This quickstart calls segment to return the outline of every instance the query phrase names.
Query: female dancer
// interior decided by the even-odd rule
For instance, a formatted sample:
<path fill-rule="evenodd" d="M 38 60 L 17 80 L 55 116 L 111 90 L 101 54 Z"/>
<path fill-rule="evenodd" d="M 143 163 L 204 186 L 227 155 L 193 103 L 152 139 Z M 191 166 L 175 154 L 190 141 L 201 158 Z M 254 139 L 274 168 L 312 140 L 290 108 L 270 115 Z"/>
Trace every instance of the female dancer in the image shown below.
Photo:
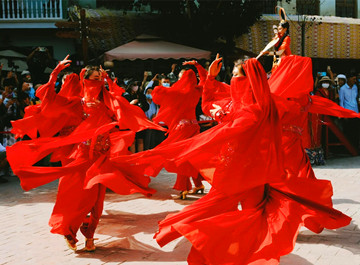
<path fill-rule="evenodd" d="M 152 93 L 152 98 L 154 102 L 160 106 L 159 112 L 153 120 L 155 123 L 166 125 L 168 128 L 168 138 L 156 147 L 160 147 L 165 146 L 171 143 L 190 138 L 199 133 L 200 128 L 196 120 L 195 109 L 201 95 L 201 86 L 197 86 L 197 80 L 195 74 L 192 70 L 187 70 L 182 75 L 179 81 L 170 87 L 157 86 Z M 191 175 L 195 184 L 194 193 L 199 191 L 203 194 L 204 188 L 201 181 L 202 179 L 201 175 L 189 165 L 185 165 L 181 168 L 176 169 L 178 173 L 176 182 L 173 188 L 180 191 L 180 199 L 185 199 L 188 192 L 192 187 L 190 180 Z M 170 167 L 166 167 L 169 171 L 173 171 Z"/>
<path fill-rule="evenodd" d="M 13 123 L 15 132 L 19 135 L 27 134 L 34 139 L 27 141 L 22 141 L 7 149 L 9 162 L 16 175 L 20 178 L 22 187 L 26 190 L 45 184 L 60 177 L 56 202 L 49 223 L 52 228 L 50 232 L 64 235 L 69 248 L 76 250 L 76 234 L 79 229 L 86 239 L 85 251 L 95 251 L 93 236 L 102 212 L 106 186 L 120 194 L 130 194 L 136 192 L 140 192 L 148 196 L 154 193 L 153 189 L 148 188 L 149 178 L 128 169 L 125 165 L 112 163 L 111 157 L 120 154 L 124 155 L 129 154 L 128 148 L 134 140 L 135 132 L 148 128 L 159 129 L 163 128 L 148 121 L 141 109 L 128 103 L 125 98 L 121 97 L 120 89 L 111 81 L 103 70 L 96 67 L 88 67 L 82 71 L 80 81 L 77 75 L 73 74 L 67 78 L 60 92 L 56 94 L 54 88 L 57 75 L 71 63 L 67 56 L 64 60 L 60 62 L 51 75 L 49 82 L 37 91 L 37 95 L 42 101 L 41 105 L 28 109 L 24 119 Z M 37 167 L 32 165 L 50 153 L 52 161 L 61 161 L 61 167 Z M 105 89 L 104 78 L 108 82 L 110 91 Z M 118 178 L 110 183 L 108 179 L 114 176 Z"/>
<path fill-rule="evenodd" d="M 176 214 L 170 215 L 159 223 L 160 231 L 154 236 L 161 247 L 179 236 L 185 236 L 193 245 L 188 258 L 189 264 L 278 264 L 280 257 L 291 252 L 300 227 L 305 224 L 317 231 L 323 227 L 330 228 L 337 228 L 348 224 L 351 219 L 332 208 L 328 200 L 331 189 L 330 182 L 313 178 L 289 177 L 284 167 L 283 154 L 282 123 L 276 105 L 284 101 L 271 96 L 265 73 L 259 62 L 253 58 L 237 65 L 236 73 L 231 82 L 231 96 L 232 106 L 229 112 L 221 115 L 222 123 L 215 127 L 190 139 L 168 145 L 148 153 L 137 159 L 137 163 L 145 163 L 148 156 L 155 156 L 179 167 L 184 164 L 190 164 L 201 173 L 212 186 L 212 190 L 204 197 Z M 209 70 L 209 74 L 218 73 L 219 63 L 213 63 Z M 240 202 L 241 211 L 237 208 Z M 300 161 L 291 161 L 295 164 Z"/>

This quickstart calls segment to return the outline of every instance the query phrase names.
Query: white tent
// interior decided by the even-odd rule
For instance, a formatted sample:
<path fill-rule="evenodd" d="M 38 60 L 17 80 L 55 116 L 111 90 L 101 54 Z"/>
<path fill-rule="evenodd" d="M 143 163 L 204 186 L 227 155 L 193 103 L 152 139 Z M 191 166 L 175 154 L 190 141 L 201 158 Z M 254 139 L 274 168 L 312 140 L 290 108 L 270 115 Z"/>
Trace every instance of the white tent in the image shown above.
<path fill-rule="evenodd" d="M 134 60 L 139 59 L 143 60 L 152 59 L 182 59 L 180 58 L 189 59 L 210 59 L 211 52 L 204 50 L 182 45 L 161 40 L 160 38 L 148 35 L 140 35 L 133 41 L 126 44 L 120 46 L 109 51 L 105 52 L 104 56 L 106 61 L 120 60 Z"/>

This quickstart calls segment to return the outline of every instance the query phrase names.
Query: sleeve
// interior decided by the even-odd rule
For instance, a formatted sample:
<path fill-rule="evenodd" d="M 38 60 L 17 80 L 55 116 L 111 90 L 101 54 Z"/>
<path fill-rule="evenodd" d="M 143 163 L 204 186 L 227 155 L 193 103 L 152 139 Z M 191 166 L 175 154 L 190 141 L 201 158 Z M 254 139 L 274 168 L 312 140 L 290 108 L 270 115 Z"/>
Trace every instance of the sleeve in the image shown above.
<path fill-rule="evenodd" d="M 202 109 L 205 115 L 210 116 L 210 109 L 213 109 L 212 104 L 216 104 L 222 106 L 221 102 L 224 101 L 228 102 L 230 100 L 230 87 L 228 84 L 220 82 L 215 79 L 215 77 L 210 76 L 206 76 L 208 77 L 204 83 L 202 95 Z"/>
<path fill-rule="evenodd" d="M 315 96 L 311 96 L 311 100 L 312 104 L 310 105 L 309 112 L 314 113 L 327 115 L 344 118 L 360 118 L 360 114 L 355 112 L 351 110 L 346 109 L 332 101 L 326 98 L 314 95 Z"/>
<path fill-rule="evenodd" d="M 285 37 L 285 38 L 283 42 L 279 48 L 279 50 L 284 50 L 286 55 L 289 55 L 290 48 L 290 44 L 291 40 L 289 36 Z"/>
<path fill-rule="evenodd" d="M 247 61 L 245 65 L 245 72 L 248 78 L 256 101 L 262 110 L 264 110 L 269 106 L 271 97 L 270 94 L 270 89 L 268 84 L 267 77 L 265 71 L 260 63 L 257 59 L 253 58 Z"/>
<path fill-rule="evenodd" d="M 116 80 L 115 82 L 108 76 L 107 75 L 107 80 L 109 87 L 109 91 L 116 94 L 121 95 L 124 93 L 125 93 L 125 89 L 124 89 L 121 87 L 117 85 Z"/>
<path fill-rule="evenodd" d="M 150 80 L 146 86 L 144 91 L 146 91 L 148 88 L 153 86 L 154 82 L 152 79 L 151 82 Z"/>
<path fill-rule="evenodd" d="M 339 91 L 339 102 L 340 106 L 344 108 L 344 103 L 345 95 L 343 87 L 341 87 Z"/>
<path fill-rule="evenodd" d="M 163 102 L 166 100 L 171 100 L 171 98 L 174 98 L 178 96 L 179 92 L 178 90 L 174 89 L 174 87 L 169 87 L 157 86 L 152 92 L 152 99 L 154 103 L 158 105 L 162 105 L 162 101 Z"/>
<path fill-rule="evenodd" d="M 57 66 L 52 72 L 50 75 L 49 82 L 39 87 L 36 92 L 36 97 L 37 97 L 42 101 L 46 98 L 52 98 L 56 96 L 55 88 L 55 84 L 57 80 L 57 77 L 61 70 L 59 66 Z"/>
<path fill-rule="evenodd" d="M 203 86 L 206 81 L 208 73 L 199 63 L 196 63 L 195 66 L 198 72 L 200 80 L 199 85 L 202 86 Z"/>

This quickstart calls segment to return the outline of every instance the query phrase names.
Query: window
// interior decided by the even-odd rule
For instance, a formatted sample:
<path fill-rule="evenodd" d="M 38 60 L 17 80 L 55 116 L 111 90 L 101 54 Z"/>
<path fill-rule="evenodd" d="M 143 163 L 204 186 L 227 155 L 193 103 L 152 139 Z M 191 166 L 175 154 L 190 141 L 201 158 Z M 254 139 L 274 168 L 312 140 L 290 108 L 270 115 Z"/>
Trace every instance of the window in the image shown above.
<path fill-rule="evenodd" d="M 355 0 L 336 0 L 336 16 L 343 17 L 348 17 L 357 18 L 357 1 Z"/>
<path fill-rule="evenodd" d="M 319 15 L 320 10 L 319 8 L 320 4 L 320 0 L 296 0 L 296 8 L 297 14 L 304 15 Z"/>
<path fill-rule="evenodd" d="M 274 14 L 276 12 L 275 8 L 277 5 L 277 0 L 264 0 L 263 3 L 263 13 L 266 14 Z"/>

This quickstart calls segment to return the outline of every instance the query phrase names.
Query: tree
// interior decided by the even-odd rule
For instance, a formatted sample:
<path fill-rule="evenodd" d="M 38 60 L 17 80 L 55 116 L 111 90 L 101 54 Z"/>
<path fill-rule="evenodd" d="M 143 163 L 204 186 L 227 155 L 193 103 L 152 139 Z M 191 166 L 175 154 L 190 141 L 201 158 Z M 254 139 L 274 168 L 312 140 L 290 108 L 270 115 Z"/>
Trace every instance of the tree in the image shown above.
<path fill-rule="evenodd" d="M 211 49 L 215 41 L 221 37 L 225 40 L 225 45 L 222 53 L 231 53 L 235 46 L 234 38 L 247 32 L 250 26 L 254 24 L 260 17 L 262 13 L 264 0 L 239 0 L 235 1 L 225 0 L 215 0 L 211 1 L 199 0 L 175 0 L 171 1 L 145 0 L 134 0 L 136 5 L 145 5 L 150 6 L 151 12 L 158 15 L 158 22 L 154 31 L 163 37 L 185 44 L 205 49 Z"/>

